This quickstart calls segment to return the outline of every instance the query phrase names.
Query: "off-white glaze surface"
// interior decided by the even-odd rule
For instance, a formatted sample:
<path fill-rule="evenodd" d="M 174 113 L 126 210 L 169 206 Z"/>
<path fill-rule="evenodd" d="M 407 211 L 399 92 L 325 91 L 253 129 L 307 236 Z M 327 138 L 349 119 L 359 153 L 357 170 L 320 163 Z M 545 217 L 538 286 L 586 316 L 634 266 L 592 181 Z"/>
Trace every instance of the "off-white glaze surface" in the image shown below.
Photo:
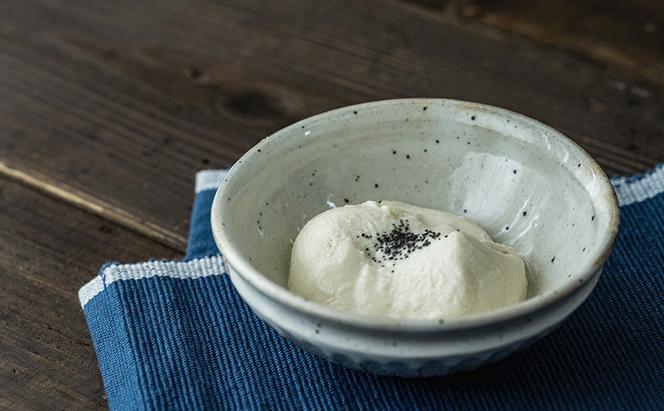
<path fill-rule="evenodd" d="M 528 298 L 563 285 L 583 264 L 588 265 L 596 257 L 598 233 L 609 223 L 608 208 L 598 199 L 592 200 L 589 195 L 601 187 L 596 169 L 587 164 L 578 147 L 552 138 L 552 131 L 536 123 L 523 122 L 521 117 L 508 117 L 485 111 L 481 106 L 469 106 L 456 102 L 418 103 L 414 100 L 411 104 L 361 108 L 336 113 L 332 118 L 319 118 L 277 134 L 263 141 L 260 150 L 249 153 L 242 161 L 250 161 L 255 172 L 235 175 L 228 188 L 234 195 L 227 200 L 226 228 L 229 238 L 254 267 L 277 284 L 286 287 L 292 240 L 307 220 L 334 205 L 343 205 L 345 198 L 354 204 L 382 197 L 466 216 L 486 230 L 495 241 L 511 246 L 526 262 L 529 286 Z"/>
<path fill-rule="evenodd" d="M 530 118 L 499 108 L 472 103 L 438 99 L 407 99 L 376 102 L 343 108 L 304 120 L 269 136 L 242 157 L 230 171 L 216 195 L 212 210 L 212 229 L 237 290 L 257 314 L 289 339 L 338 363 L 376 373 L 407 376 L 444 375 L 495 361 L 529 344 L 552 330 L 585 300 L 594 287 L 615 239 L 619 223 L 619 212 L 612 188 L 604 172 L 584 151 L 560 133 Z M 305 221 L 334 205 L 362 202 L 373 199 L 391 199 L 466 216 L 486 230 L 495 241 L 511 246 L 525 261 L 528 280 L 528 298 L 520 303 L 487 312 L 450 319 L 407 320 L 349 314 L 304 299 L 286 289 L 292 242 Z"/>

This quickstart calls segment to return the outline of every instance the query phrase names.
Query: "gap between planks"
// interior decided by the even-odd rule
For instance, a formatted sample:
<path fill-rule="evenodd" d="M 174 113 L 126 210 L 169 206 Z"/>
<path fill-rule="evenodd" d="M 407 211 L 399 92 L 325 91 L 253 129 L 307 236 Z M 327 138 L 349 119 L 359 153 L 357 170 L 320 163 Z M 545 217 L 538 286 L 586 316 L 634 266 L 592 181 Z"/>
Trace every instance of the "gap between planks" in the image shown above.
<path fill-rule="evenodd" d="M 98 200 L 93 199 L 77 190 L 64 185 L 57 185 L 37 173 L 31 174 L 13 167 L 0 160 L 0 175 L 8 178 L 44 194 L 115 223 L 123 227 L 146 237 L 178 252 L 184 253 L 186 249 L 187 238 L 147 221 L 142 220 L 131 214 Z"/>

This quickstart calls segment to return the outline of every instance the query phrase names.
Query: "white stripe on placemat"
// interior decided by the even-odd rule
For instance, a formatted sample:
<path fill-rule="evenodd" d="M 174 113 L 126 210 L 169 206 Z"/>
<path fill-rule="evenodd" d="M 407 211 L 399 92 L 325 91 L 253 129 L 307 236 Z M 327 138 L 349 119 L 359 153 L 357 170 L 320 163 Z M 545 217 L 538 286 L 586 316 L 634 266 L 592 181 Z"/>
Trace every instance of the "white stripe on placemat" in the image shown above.
<path fill-rule="evenodd" d="M 216 189 L 218 188 L 227 172 L 227 170 L 220 169 L 218 170 L 205 170 L 201 171 L 196 174 L 196 183 L 195 192 L 198 193 L 202 191 Z"/>
<path fill-rule="evenodd" d="M 223 256 L 212 256 L 185 262 L 181 261 L 155 261 L 133 264 L 125 264 L 111 265 L 105 268 L 99 275 L 82 287 L 79 291 L 79 298 L 82 308 L 93 298 L 111 284 L 116 281 L 123 280 L 134 280 L 155 277 L 167 277 L 179 279 L 192 279 L 216 275 L 222 275 L 226 273 Z"/>
<path fill-rule="evenodd" d="M 79 299 L 82 306 L 84 306 L 107 286 L 118 280 L 128 280 L 155 277 L 168 277 L 182 279 L 191 279 L 215 275 L 221 275 L 226 273 L 223 257 L 219 256 L 213 256 L 185 262 L 177 261 L 155 261 L 133 264 L 111 265 L 105 268 L 102 273 L 82 287 L 79 291 Z M 624 206 L 646 200 L 664 192 L 664 164 L 639 178 L 621 177 L 612 178 L 611 181 L 615 189 L 620 205 Z M 196 174 L 196 192 L 214 189 L 218 187 L 226 174 L 227 170 L 204 170 Z"/>
<path fill-rule="evenodd" d="M 652 171 L 647 173 L 643 176 L 632 181 L 633 177 L 617 177 L 610 179 L 613 185 L 620 205 L 624 206 L 646 200 L 664 192 L 664 165 L 661 165 Z"/>

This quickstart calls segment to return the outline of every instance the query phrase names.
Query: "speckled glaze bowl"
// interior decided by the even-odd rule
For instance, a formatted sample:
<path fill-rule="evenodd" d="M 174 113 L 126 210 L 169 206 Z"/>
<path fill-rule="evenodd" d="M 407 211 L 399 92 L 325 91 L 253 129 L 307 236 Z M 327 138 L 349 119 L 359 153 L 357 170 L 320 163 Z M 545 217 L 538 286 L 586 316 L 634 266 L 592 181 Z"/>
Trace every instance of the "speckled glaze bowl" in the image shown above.
<path fill-rule="evenodd" d="M 216 194 L 212 211 L 212 225 L 215 239 L 224 256 L 234 286 L 253 311 L 277 330 L 306 349 L 342 365 L 375 373 L 404 376 L 439 376 L 496 361 L 531 343 L 554 329 L 588 297 L 598 279 L 618 231 L 619 212 L 614 192 L 604 172 L 587 153 L 562 134 L 534 120 L 506 110 L 480 104 L 440 99 L 404 99 L 374 102 L 335 110 L 300 121 L 262 140 L 234 165 Z M 457 319 L 405 320 L 365 317 L 337 311 L 296 296 L 285 287 L 288 275 L 291 244 L 301 226 L 313 216 L 331 207 L 370 200 L 398 200 L 464 215 L 484 227 L 495 240 L 509 245 L 526 261 L 529 284 L 527 301 L 498 310 Z"/>

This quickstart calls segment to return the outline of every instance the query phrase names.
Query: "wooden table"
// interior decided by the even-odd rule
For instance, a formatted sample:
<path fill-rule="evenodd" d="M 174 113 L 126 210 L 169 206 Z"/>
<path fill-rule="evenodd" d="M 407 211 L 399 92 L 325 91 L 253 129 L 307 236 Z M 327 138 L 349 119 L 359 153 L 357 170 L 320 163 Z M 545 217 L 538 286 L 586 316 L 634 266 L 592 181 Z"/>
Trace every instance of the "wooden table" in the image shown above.
<path fill-rule="evenodd" d="M 643 0 L 627 2 L 636 7 L 606 6 L 605 11 L 571 0 L 556 6 L 544 0 L 531 9 L 519 8 L 519 2 L 427 1 L 179 1 L 3 0 L 0 9 L 0 409 L 85 409 L 105 407 L 102 385 L 77 296 L 77 289 L 94 275 L 103 261 L 137 262 L 151 257 L 178 258 L 185 250 L 194 174 L 199 169 L 226 166 L 266 135 L 294 121 L 339 106 L 379 99 L 414 96 L 433 96 L 471 100 L 506 107 L 544 121 L 576 140 L 612 175 L 641 172 L 664 160 L 664 64 L 664 8 Z"/>

